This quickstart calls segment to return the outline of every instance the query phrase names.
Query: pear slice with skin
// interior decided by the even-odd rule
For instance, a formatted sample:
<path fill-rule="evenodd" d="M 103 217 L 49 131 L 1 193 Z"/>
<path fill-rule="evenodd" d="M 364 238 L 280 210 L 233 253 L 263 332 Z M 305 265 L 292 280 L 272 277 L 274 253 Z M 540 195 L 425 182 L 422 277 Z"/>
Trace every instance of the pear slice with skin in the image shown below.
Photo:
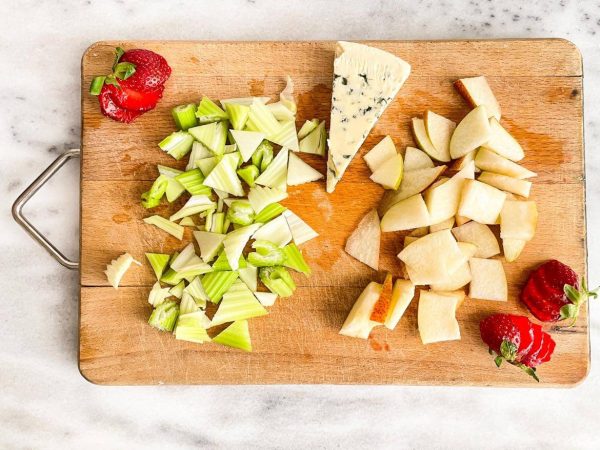
<path fill-rule="evenodd" d="M 488 113 L 488 117 L 494 117 L 499 121 L 501 117 L 501 108 L 486 79 L 483 75 L 478 77 L 466 78 L 457 80 L 453 85 L 463 98 L 473 107 L 484 105 Z"/>
<path fill-rule="evenodd" d="M 440 154 L 450 156 L 450 150 L 449 146 L 451 137 L 456 127 L 456 123 L 446 118 L 431 111 L 426 111 L 424 115 L 424 123 L 428 137 L 433 146 Z"/>
<path fill-rule="evenodd" d="M 510 193 L 516 194 L 527 199 L 529 196 L 532 182 L 515 178 L 508 176 L 485 171 L 478 177 L 478 180 L 489 185 Z"/>
<path fill-rule="evenodd" d="M 396 191 L 401 183 L 403 175 L 403 160 L 401 155 L 397 153 L 383 163 L 374 171 L 370 177 L 371 180 L 379 184 L 385 188 Z"/>
<path fill-rule="evenodd" d="M 385 327 L 391 330 L 393 330 L 396 326 L 414 297 L 415 287 L 409 280 L 397 279 L 394 284 L 392 294 L 391 302 L 387 317 L 384 323 Z"/>
<path fill-rule="evenodd" d="M 381 284 L 374 282 L 370 282 L 361 294 L 354 304 L 338 334 L 356 338 L 367 339 L 370 333 L 375 326 L 381 325 L 380 323 L 370 320 L 371 315 L 375 305 L 379 299 L 382 288 Z"/>
<path fill-rule="evenodd" d="M 488 118 L 486 110 L 484 106 L 478 106 L 466 115 L 456 128 L 452 136 L 450 143 L 450 154 L 452 159 L 456 159 L 476 150 L 490 139 L 491 133 L 490 122 Z"/>
<path fill-rule="evenodd" d="M 407 147 L 405 152 L 404 159 L 404 171 L 406 172 L 416 170 L 429 168 L 433 168 L 434 164 L 430 157 L 426 153 L 419 149 L 412 147 Z"/>
<path fill-rule="evenodd" d="M 504 256 L 507 262 L 512 262 L 516 261 L 522 252 L 527 242 L 526 240 L 506 238 L 505 237 L 502 241 Z"/>
<path fill-rule="evenodd" d="M 408 230 L 429 225 L 429 214 L 425 203 L 421 194 L 418 194 L 401 201 L 392 206 L 383 217 L 381 221 L 381 231 L 386 232 Z"/>
<path fill-rule="evenodd" d="M 444 162 L 450 161 L 450 154 L 446 153 L 444 149 L 439 150 L 434 147 L 427 133 L 424 121 L 418 118 L 412 118 L 412 126 L 413 134 L 419 148 L 427 153 L 432 158 L 439 161 Z"/>
<path fill-rule="evenodd" d="M 475 159 L 476 167 L 482 170 L 504 175 L 519 179 L 525 179 L 538 176 L 537 174 L 502 156 L 486 148 L 480 148 L 477 152 Z"/>
<path fill-rule="evenodd" d="M 521 146 L 508 131 L 506 131 L 494 117 L 489 120 L 490 132 L 487 142 L 481 144 L 481 146 L 490 150 L 512 161 L 519 161 L 524 158 L 524 152 Z"/>
<path fill-rule="evenodd" d="M 381 165 L 393 156 L 397 155 L 397 151 L 395 146 L 390 136 L 386 136 L 367 153 L 363 158 L 371 171 L 371 172 L 375 172 Z"/>
<path fill-rule="evenodd" d="M 380 240 L 381 234 L 380 221 L 376 210 L 372 210 L 362 218 L 357 227 L 350 236 L 346 242 L 345 251 L 351 256 L 375 270 L 378 270 L 378 266 L 380 249 Z"/>

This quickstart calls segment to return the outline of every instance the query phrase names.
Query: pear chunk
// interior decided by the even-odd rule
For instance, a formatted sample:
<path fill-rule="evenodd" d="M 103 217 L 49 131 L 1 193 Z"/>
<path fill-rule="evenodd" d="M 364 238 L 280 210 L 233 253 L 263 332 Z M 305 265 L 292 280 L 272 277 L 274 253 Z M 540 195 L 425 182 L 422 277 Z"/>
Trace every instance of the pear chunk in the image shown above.
<path fill-rule="evenodd" d="M 453 160 L 459 158 L 475 150 L 489 140 L 491 135 L 491 129 L 486 110 L 484 106 L 478 106 L 466 115 L 456 128 L 452 136 L 450 143 L 450 154 Z"/>
<path fill-rule="evenodd" d="M 537 174 L 521 166 L 506 158 L 501 156 L 486 148 L 480 148 L 475 158 L 476 167 L 482 170 L 496 173 L 519 179 L 525 179 L 537 176 Z"/>
<path fill-rule="evenodd" d="M 403 160 L 401 155 L 397 153 L 381 164 L 372 174 L 370 178 L 373 181 L 388 189 L 396 191 L 399 187 L 401 183 L 403 175 Z"/>
<path fill-rule="evenodd" d="M 455 271 L 451 274 L 449 274 L 446 281 L 437 283 L 431 285 L 431 289 L 437 291 L 453 291 L 461 288 L 468 284 L 471 280 L 471 274 L 468 259 L 473 257 L 478 248 L 473 244 L 461 242 L 457 242 L 461 251 L 467 260 Z"/>
<path fill-rule="evenodd" d="M 493 187 L 481 182 L 474 180 L 465 180 L 460 203 L 458 214 L 483 224 L 496 224 L 506 198 L 505 193 Z"/>
<path fill-rule="evenodd" d="M 501 111 L 500 106 L 488 83 L 486 78 L 483 76 L 467 78 L 457 80 L 454 85 L 462 97 L 473 107 L 484 105 L 489 114 L 488 117 L 494 117 L 499 121 L 501 117 Z"/>
<path fill-rule="evenodd" d="M 489 127 L 490 131 L 489 138 L 486 143 L 481 143 L 481 146 L 490 150 L 512 161 L 519 161 L 524 158 L 524 151 L 520 145 L 500 124 L 495 118 L 491 118 L 489 122 Z"/>
<path fill-rule="evenodd" d="M 443 155 L 448 158 L 450 154 L 450 140 L 456 126 L 454 122 L 446 118 L 431 111 L 426 111 L 424 115 L 424 123 L 429 139 L 433 146 L 440 155 Z"/>
<path fill-rule="evenodd" d="M 449 168 L 450 171 L 460 171 L 470 163 L 474 161 L 476 152 L 473 151 L 453 161 Z M 475 166 L 475 172 L 477 172 L 480 170 Z"/>
<path fill-rule="evenodd" d="M 393 288 L 391 302 L 387 317 L 384 323 L 385 327 L 391 330 L 393 330 L 399 322 L 410 303 L 414 297 L 415 287 L 409 280 L 397 279 Z"/>
<path fill-rule="evenodd" d="M 420 227 L 428 226 L 429 222 L 429 214 L 425 203 L 420 193 L 397 203 L 386 212 L 381 221 L 381 230 L 384 232 L 407 230 Z"/>
<path fill-rule="evenodd" d="M 378 266 L 380 249 L 380 236 L 381 234 L 380 221 L 376 210 L 371 210 L 359 223 L 357 227 L 346 242 L 345 251 L 351 256 L 375 270 L 378 270 Z"/>
<path fill-rule="evenodd" d="M 396 148 L 390 136 L 385 136 L 382 140 L 371 149 L 363 158 L 371 171 L 374 172 L 386 161 L 397 154 Z"/>
<path fill-rule="evenodd" d="M 518 259 L 525 246 L 527 242 L 526 240 L 507 238 L 503 238 L 502 241 L 503 246 L 504 256 L 507 262 L 512 262 Z"/>
<path fill-rule="evenodd" d="M 418 118 L 412 118 L 412 128 L 415 139 L 420 149 L 424 151 L 432 158 L 439 161 L 444 162 L 450 161 L 450 155 L 447 149 L 438 150 L 432 143 L 429 137 L 423 120 Z"/>
<path fill-rule="evenodd" d="M 367 339 L 370 333 L 374 327 L 381 324 L 370 319 L 372 313 L 375 305 L 379 299 L 383 285 L 372 281 L 363 291 L 354 304 L 341 329 L 339 334 L 351 337 Z"/>
<path fill-rule="evenodd" d="M 420 336 L 423 344 L 427 344 L 445 341 L 460 340 L 460 329 L 456 317 L 456 311 L 464 299 L 464 293 L 456 292 L 438 292 L 421 290 L 420 293 L 418 309 L 418 327 Z"/>
<path fill-rule="evenodd" d="M 426 153 L 419 149 L 412 147 L 407 147 L 404 158 L 404 168 L 405 172 L 421 169 L 433 168 L 434 164 L 430 157 Z"/>
<path fill-rule="evenodd" d="M 488 258 L 496 255 L 500 253 L 499 245 L 496 237 L 490 228 L 486 225 L 471 221 L 451 230 L 453 234 L 459 243 L 469 243 L 476 246 L 476 252 L 472 256 L 479 258 Z"/>
<path fill-rule="evenodd" d="M 538 213 L 535 201 L 527 201 L 507 200 L 502 209 L 500 216 L 500 235 L 502 239 L 518 239 L 527 241 L 531 240 L 534 236 L 537 225 L 538 217 Z"/>
<path fill-rule="evenodd" d="M 507 192 L 519 195 L 528 199 L 532 183 L 529 181 L 519 179 L 504 175 L 484 171 L 478 178 L 478 180 L 492 186 Z"/>
<path fill-rule="evenodd" d="M 433 224 L 429 227 L 431 232 L 434 232 L 447 229 L 451 229 L 454 225 L 455 221 L 455 217 L 450 217 L 450 218 L 442 222 L 436 223 L 438 224 Z"/>
<path fill-rule="evenodd" d="M 437 224 L 454 217 L 457 213 L 463 188 L 464 179 L 474 179 L 474 163 L 471 162 L 449 180 L 439 185 L 430 187 L 425 193 L 424 197 L 430 216 L 430 224 Z"/>
<path fill-rule="evenodd" d="M 471 258 L 469 261 L 471 272 L 471 281 L 469 291 L 469 297 L 477 299 L 499 301 L 507 301 L 508 293 L 506 277 L 501 260 L 491 259 Z"/>

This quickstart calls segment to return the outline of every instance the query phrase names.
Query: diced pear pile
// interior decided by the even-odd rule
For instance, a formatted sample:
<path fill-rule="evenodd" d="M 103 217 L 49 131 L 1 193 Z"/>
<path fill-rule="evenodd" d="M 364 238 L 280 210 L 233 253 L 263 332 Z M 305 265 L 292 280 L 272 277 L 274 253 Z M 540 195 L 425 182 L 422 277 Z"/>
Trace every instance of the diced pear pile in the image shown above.
<path fill-rule="evenodd" d="M 458 124 L 431 111 L 426 111 L 422 118 L 412 118 L 412 128 L 417 148 L 407 147 L 403 159 L 397 151 L 391 138 L 387 136 L 363 157 L 372 172 L 371 179 L 386 189 L 377 211 L 370 211 L 347 241 L 346 250 L 351 256 L 377 270 L 381 232 L 410 232 L 404 239 L 404 249 L 398 254 L 405 279 L 398 279 L 388 315 L 398 320 L 412 299 L 416 286 L 420 286 L 418 312 L 418 327 L 423 344 L 460 339 L 460 330 L 454 314 L 466 296 L 464 289 L 468 286 L 468 298 L 495 301 L 508 301 L 507 283 L 502 261 L 500 246 L 493 229 L 499 228 L 504 260 L 509 263 L 515 261 L 535 234 L 538 217 L 536 203 L 529 199 L 534 173 L 519 164 L 525 155 L 522 147 L 501 124 L 501 108 L 484 76 L 458 80 L 454 86 L 473 108 Z M 382 323 L 369 320 L 379 293 L 385 286 L 373 283 L 365 289 L 341 330 L 342 334 L 366 339 L 373 327 Z"/>

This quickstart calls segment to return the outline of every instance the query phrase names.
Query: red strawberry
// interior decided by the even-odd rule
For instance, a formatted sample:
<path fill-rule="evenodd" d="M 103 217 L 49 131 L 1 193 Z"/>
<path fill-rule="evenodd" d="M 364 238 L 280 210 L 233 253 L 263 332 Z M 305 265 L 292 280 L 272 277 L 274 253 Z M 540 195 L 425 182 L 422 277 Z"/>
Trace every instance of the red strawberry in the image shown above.
<path fill-rule="evenodd" d="M 115 87 L 111 85 L 104 85 L 98 97 L 102 114 L 116 121 L 126 123 L 130 123 L 144 112 L 134 110 L 130 110 L 123 108 L 116 103 L 114 96 Z"/>
<path fill-rule="evenodd" d="M 521 338 L 519 329 L 512 321 L 510 315 L 506 314 L 496 314 L 483 319 L 480 323 L 480 331 L 482 340 L 487 344 L 490 349 L 498 355 L 495 360 L 497 366 L 499 367 L 503 360 L 513 363 L 517 360 L 518 351 L 521 343 Z"/>
<path fill-rule="evenodd" d="M 119 89 L 111 85 L 110 86 L 114 91 L 113 95 L 118 105 L 126 109 L 144 112 L 154 109 L 157 103 L 162 97 L 164 86 L 159 87 L 153 91 L 140 92 L 123 86 Z"/>
<path fill-rule="evenodd" d="M 520 334 L 520 338 L 521 342 L 518 351 L 517 357 L 520 358 L 527 354 L 531 348 L 534 340 L 533 327 L 531 322 L 526 317 L 522 316 L 510 315 L 510 319 L 514 325 L 518 328 Z"/>
<path fill-rule="evenodd" d="M 551 335 L 546 335 L 544 341 L 544 348 L 545 352 L 541 351 L 538 355 L 540 359 L 540 363 L 550 361 L 552 355 L 556 346 L 556 344 L 554 340 L 549 336 Z"/>
<path fill-rule="evenodd" d="M 153 91 L 163 85 L 167 80 L 171 73 L 171 69 L 164 57 L 149 50 L 141 49 L 133 49 L 125 52 L 118 61 L 124 63 L 132 63 L 135 67 L 135 72 L 130 76 L 125 79 L 119 81 L 120 86 L 139 91 Z"/>
<path fill-rule="evenodd" d="M 522 360 L 523 364 L 529 367 L 535 367 L 540 364 L 537 359 L 538 355 L 542 349 L 545 335 L 548 335 L 542 331 L 541 326 L 537 324 L 533 324 L 533 332 L 534 338 L 532 346 L 530 350 L 527 355 L 526 354 Z"/>
<path fill-rule="evenodd" d="M 571 268 L 556 260 L 550 260 L 533 271 L 521 293 L 521 299 L 537 319 L 544 321 L 549 321 L 553 322 L 566 319 L 572 319 L 572 326 L 575 322 L 580 308 L 590 297 L 597 297 L 597 289 L 589 292 L 584 279 L 582 279 L 580 288 L 577 275 Z"/>

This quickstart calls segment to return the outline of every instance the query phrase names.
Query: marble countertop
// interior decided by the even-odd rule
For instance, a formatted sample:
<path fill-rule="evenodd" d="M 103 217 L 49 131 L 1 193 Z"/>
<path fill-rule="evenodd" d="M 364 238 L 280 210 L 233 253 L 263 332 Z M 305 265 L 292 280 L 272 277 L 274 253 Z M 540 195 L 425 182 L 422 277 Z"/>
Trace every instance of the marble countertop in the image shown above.
<path fill-rule="evenodd" d="M 600 4 L 596 1 L 417 1 L 318 1 L 232 0 L 225 2 L 174 1 L 170 2 L 114 0 L 58 1 L 5 0 L 0 21 L 0 86 L 0 190 L 0 298 L 0 448 L 219 448 L 223 447 L 354 448 L 542 448 L 591 448 L 599 438 L 600 370 L 594 365 L 585 383 L 572 390 L 483 389 L 479 388 L 315 386 L 196 387 L 97 387 L 84 380 L 77 371 L 78 274 L 62 268 L 15 224 L 10 215 L 10 205 L 25 186 L 63 150 L 80 146 L 79 68 L 82 52 L 91 42 L 107 39 L 254 39 L 437 39 L 526 37 L 564 37 L 574 42 L 583 52 L 585 70 L 588 230 L 600 228 L 600 152 L 600 46 Z M 66 167 L 30 204 L 27 215 L 69 255 L 78 254 L 78 174 L 74 164 Z M 600 236 L 589 232 L 590 285 L 600 284 Z M 600 303 L 592 305 L 592 359 L 600 359 Z"/>

